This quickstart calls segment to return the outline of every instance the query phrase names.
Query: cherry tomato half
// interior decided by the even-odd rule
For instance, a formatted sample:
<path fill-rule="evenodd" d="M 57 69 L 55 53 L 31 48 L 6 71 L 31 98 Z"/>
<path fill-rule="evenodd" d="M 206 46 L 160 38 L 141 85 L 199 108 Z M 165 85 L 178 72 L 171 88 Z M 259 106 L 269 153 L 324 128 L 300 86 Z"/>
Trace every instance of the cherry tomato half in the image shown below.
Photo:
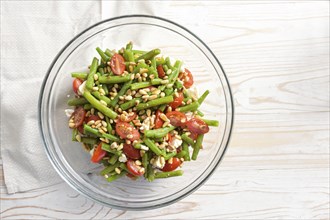
<path fill-rule="evenodd" d="M 82 125 L 84 121 L 86 113 L 86 112 L 82 106 L 80 106 L 76 108 L 71 117 L 73 117 L 73 120 L 75 125 L 74 127 L 76 128 Z"/>
<path fill-rule="evenodd" d="M 181 165 L 181 160 L 175 157 L 172 158 L 172 162 L 171 164 L 167 162 L 169 161 L 166 162 L 164 167 L 161 170 L 165 172 L 173 171 L 174 170 Z"/>
<path fill-rule="evenodd" d="M 182 92 L 180 92 L 178 97 L 175 97 L 173 102 L 169 103 L 169 104 L 173 110 L 180 106 L 182 104 L 184 97 Z"/>
<path fill-rule="evenodd" d="M 164 78 L 166 74 L 165 73 L 162 65 L 158 65 L 157 68 L 158 75 L 160 78 Z"/>
<path fill-rule="evenodd" d="M 180 73 L 179 78 L 180 79 L 184 82 L 184 86 L 187 88 L 190 88 L 193 84 L 194 82 L 193 77 L 191 73 L 188 69 L 185 68 L 185 71 L 182 73 Z"/>
<path fill-rule="evenodd" d="M 168 112 L 166 115 L 168 119 L 169 119 L 171 124 L 174 126 L 179 127 L 179 126 L 184 127 L 187 121 L 186 115 L 184 113 L 177 111 L 171 111 L 173 112 Z"/>
<path fill-rule="evenodd" d="M 88 122 L 93 120 L 95 122 L 99 120 L 101 120 L 101 118 L 97 115 L 91 115 L 85 118 L 85 123 L 89 123 Z"/>
<path fill-rule="evenodd" d="M 141 158 L 140 153 L 140 151 L 139 150 L 134 148 L 131 144 L 124 144 L 123 149 L 124 154 L 128 157 L 132 159 L 139 159 Z"/>
<path fill-rule="evenodd" d="M 154 128 L 157 129 L 162 127 L 164 122 L 160 117 L 160 114 L 162 114 L 162 111 L 158 109 L 156 112 L 155 123 L 155 124 Z"/>
<path fill-rule="evenodd" d="M 197 134 L 204 134 L 208 132 L 209 131 L 209 127 L 208 126 L 205 122 L 200 119 L 196 118 L 191 118 L 186 124 L 187 127 L 190 132 Z"/>
<path fill-rule="evenodd" d="M 73 80 L 72 88 L 73 86 L 73 90 L 77 95 L 78 93 L 79 86 L 83 83 L 83 80 L 76 78 Z"/>
<path fill-rule="evenodd" d="M 78 133 L 84 134 L 84 129 L 83 125 L 81 125 L 77 127 L 77 130 L 80 132 Z"/>
<path fill-rule="evenodd" d="M 100 143 L 94 150 L 93 154 L 91 158 L 91 160 L 93 163 L 97 163 L 106 155 L 106 151 L 105 151 L 100 147 L 102 147 L 102 143 Z"/>
<path fill-rule="evenodd" d="M 137 115 L 135 112 L 131 112 L 133 113 L 129 113 L 126 118 L 126 119 L 122 121 L 126 122 L 129 122 L 135 119 Z"/>
<path fill-rule="evenodd" d="M 196 140 L 198 136 L 198 134 L 193 132 L 190 132 L 192 133 L 188 136 L 194 140 Z"/>
<path fill-rule="evenodd" d="M 135 164 L 134 160 L 129 159 L 126 163 L 127 167 L 127 168 L 130 172 L 132 174 L 136 176 L 140 176 L 143 175 L 145 171 L 141 170 L 142 167 Z"/>
<path fill-rule="evenodd" d="M 119 75 L 123 74 L 123 71 L 124 73 L 126 67 L 125 65 L 125 61 L 123 57 L 119 54 L 118 55 L 117 53 L 113 55 L 110 61 L 110 65 L 112 70 L 114 74 Z"/>
<path fill-rule="evenodd" d="M 140 134 L 138 130 L 130 124 L 126 122 L 118 121 L 116 125 L 116 129 L 115 129 L 117 134 L 123 139 L 127 139 L 131 141 L 138 140 L 140 138 Z"/>

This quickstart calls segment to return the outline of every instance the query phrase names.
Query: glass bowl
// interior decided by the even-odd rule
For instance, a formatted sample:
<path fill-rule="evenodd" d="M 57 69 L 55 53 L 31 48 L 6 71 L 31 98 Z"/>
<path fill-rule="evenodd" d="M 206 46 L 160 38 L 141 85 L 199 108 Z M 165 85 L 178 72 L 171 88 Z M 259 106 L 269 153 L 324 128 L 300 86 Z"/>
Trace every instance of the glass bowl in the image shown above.
<path fill-rule="evenodd" d="M 39 125 L 46 152 L 51 162 L 62 178 L 78 192 L 102 204 L 123 210 L 142 210 L 161 207 L 175 202 L 190 194 L 202 185 L 211 175 L 219 164 L 228 145 L 233 124 L 233 102 L 229 84 L 225 74 L 219 62 L 208 46 L 189 30 L 171 21 L 157 17 L 141 15 L 132 15 L 113 18 L 98 23 L 90 27 L 71 40 L 58 54 L 50 66 L 42 85 L 39 101 Z M 140 178 L 137 182 L 125 177 L 111 183 L 107 182 L 104 177 L 98 175 L 103 166 L 90 163 L 90 154 L 83 149 L 82 144 L 71 141 L 71 131 L 68 127 L 68 119 L 64 112 L 68 107 L 66 103 L 70 96 L 73 97 L 71 72 L 86 69 L 94 56 L 99 56 L 94 48 L 98 47 L 102 48 L 119 49 L 129 41 L 133 42 L 134 48 L 147 50 L 160 47 L 162 54 L 172 57 L 181 59 L 193 74 L 196 86 L 200 94 L 209 88 L 210 94 L 199 109 L 205 114 L 204 118 L 220 120 L 220 127 L 210 127 L 210 132 L 205 135 L 204 139 L 203 148 L 199 153 L 197 160 L 184 163 L 182 168 L 184 172 L 183 176 L 157 180 L 149 182 Z"/>

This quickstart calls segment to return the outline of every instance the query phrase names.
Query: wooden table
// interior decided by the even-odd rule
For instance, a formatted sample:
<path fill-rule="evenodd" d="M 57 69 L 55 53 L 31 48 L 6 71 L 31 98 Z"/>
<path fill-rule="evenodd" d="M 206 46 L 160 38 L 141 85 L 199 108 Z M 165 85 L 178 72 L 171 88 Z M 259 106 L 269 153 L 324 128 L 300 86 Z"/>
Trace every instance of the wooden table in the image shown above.
<path fill-rule="evenodd" d="M 329 69 L 329 1 L 299 1 L 293 2 L 279 1 L 241 1 L 177 2 L 168 3 L 173 8 L 178 7 L 189 13 L 159 12 L 161 16 L 174 20 L 179 17 L 187 20 L 185 26 L 189 29 L 193 28 L 195 33 L 209 45 L 221 62 L 226 72 L 232 87 L 236 109 L 234 130 L 230 146 L 221 165 L 210 179 L 196 192 L 177 203 L 161 209 L 137 212 L 117 210 L 101 206 L 80 195 L 63 182 L 49 187 L 11 195 L 6 195 L 2 175 L 0 176 L 1 192 L 1 219 L 34 219 L 57 218 L 65 219 L 138 218 L 161 219 L 232 219 L 329 219 Z M 214 35 L 207 35 L 202 31 L 206 28 L 213 28 Z M 195 26 L 189 19 L 195 19 L 199 25 Z M 157 3 L 150 3 L 152 7 L 156 7 Z M 192 18 L 195 12 L 198 18 Z"/>

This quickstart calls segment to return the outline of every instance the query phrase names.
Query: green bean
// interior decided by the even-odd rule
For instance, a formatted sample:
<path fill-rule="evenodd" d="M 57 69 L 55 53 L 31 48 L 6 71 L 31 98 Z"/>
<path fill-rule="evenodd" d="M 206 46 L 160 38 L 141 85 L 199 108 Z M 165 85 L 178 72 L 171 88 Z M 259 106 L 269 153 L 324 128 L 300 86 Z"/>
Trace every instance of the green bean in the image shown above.
<path fill-rule="evenodd" d="M 159 65 L 161 65 L 165 64 L 165 59 L 162 57 L 158 58 L 156 58 L 156 63 L 157 67 Z"/>
<path fill-rule="evenodd" d="M 151 182 L 155 179 L 155 177 L 154 169 L 151 164 L 149 164 L 147 170 L 147 179 L 150 183 Z"/>
<path fill-rule="evenodd" d="M 164 104 L 160 106 L 159 107 L 158 109 L 163 112 L 164 112 L 164 111 L 167 106 L 168 105 Z"/>
<path fill-rule="evenodd" d="M 142 59 L 147 60 L 151 60 L 151 59 L 159 54 L 160 54 L 161 50 L 160 52 L 160 49 L 154 49 L 150 51 L 146 53 L 145 53 L 134 60 L 137 61 L 138 61 Z"/>
<path fill-rule="evenodd" d="M 111 134 L 105 133 L 101 135 L 103 136 L 103 137 L 115 142 L 121 142 L 123 141 L 119 138 Z"/>
<path fill-rule="evenodd" d="M 83 129 L 84 127 L 84 132 L 87 133 L 93 134 L 99 137 L 102 137 L 102 132 L 101 134 L 98 130 L 93 128 L 86 124 L 84 124 Z"/>
<path fill-rule="evenodd" d="M 85 110 L 89 110 L 93 108 L 93 106 L 89 103 L 85 104 L 83 105 L 85 106 L 83 106 Z"/>
<path fill-rule="evenodd" d="M 174 90 L 172 89 L 174 88 L 166 88 L 164 91 L 165 95 L 168 96 L 172 94 Z"/>
<path fill-rule="evenodd" d="M 202 119 L 208 126 L 212 126 L 217 127 L 219 126 L 219 121 L 217 120 L 203 119 L 202 117 Z"/>
<path fill-rule="evenodd" d="M 139 89 L 148 87 L 152 85 L 151 81 L 147 81 L 149 82 L 139 82 L 131 84 L 131 90 L 137 90 Z"/>
<path fill-rule="evenodd" d="M 134 56 L 131 50 L 127 50 L 127 48 L 124 52 L 124 56 L 125 60 L 129 61 L 130 62 L 134 62 L 135 60 L 134 61 Z"/>
<path fill-rule="evenodd" d="M 148 173 L 148 168 L 149 160 L 148 153 L 144 153 L 142 157 L 142 166 L 144 167 L 145 171 L 145 172 L 144 176 L 147 177 Z"/>
<path fill-rule="evenodd" d="M 88 101 L 91 104 L 97 109 L 105 115 L 112 119 L 115 119 L 117 117 L 117 113 L 115 112 L 111 109 L 104 105 L 92 95 L 89 91 L 85 90 L 84 94 L 83 95 Z"/>
<path fill-rule="evenodd" d="M 159 156 L 159 155 L 163 155 L 164 157 L 164 154 L 152 140 L 148 138 L 145 138 L 144 141 L 144 143 L 148 146 L 150 150 L 154 152 L 155 154 Z"/>
<path fill-rule="evenodd" d="M 72 131 L 72 141 L 77 141 L 76 137 L 78 133 L 77 127 L 76 129 L 75 127 Z"/>
<path fill-rule="evenodd" d="M 86 137 L 82 137 L 81 140 L 81 142 L 88 144 L 94 145 L 98 143 L 98 140 L 96 138 Z"/>
<path fill-rule="evenodd" d="M 182 107 L 178 108 L 178 111 L 183 112 L 187 112 L 191 111 L 192 112 L 196 111 L 199 106 L 199 103 L 198 102 L 194 102 L 190 104 Z"/>
<path fill-rule="evenodd" d="M 115 164 L 118 160 L 118 155 L 114 155 L 116 154 L 112 155 L 108 161 L 111 165 Z"/>
<path fill-rule="evenodd" d="M 182 140 L 189 144 L 189 145 L 194 146 L 194 140 L 191 138 L 185 133 L 184 132 L 181 136 Z"/>
<path fill-rule="evenodd" d="M 131 75 L 129 74 L 125 74 L 127 75 L 115 76 L 104 76 L 104 75 L 99 77 L 98 81 L 101 83 L 108 84 L 113 84 L 126 82 L 130 81 L 130 79 Z"/>
<path fill-rule="evenodd" d="M 155 71 L 157 68 L 156 59 L 154 58 L 152 58 L 151 61 L 151 66 Z M 158 77 L 158 74 L 156 70 L 157 76 L 157 77 L 155 76 L 157 79 Z"/>
<path fill-rule="evenodd" d="M 165 161 L 166 160 L 168 160 L 173 157 L 177 155 L 177 152 L 175 151 L 172 152 L 168 153 L 164 156 Z"/>
<path fill-rule="evenodd" d="M 163 64 L 163 68 L 165 73 L 168 71 L 169 67 L 165 64 Z"/>
<path fill-rule="evenodd" d="M 168 68 L 169 69 L 173 69 L 173 66 L 172 65 L 169 57 L 166 57 L 165 59 L 165 63 Z M 166 72 L 167 72 L 167 71 L 166 70 Z"/>
<path fill-rule="evenodd" d="M 157 85 L 161 84 L 162 80 L 163 79 L 152 79 L 151 81 L 141 82 L 139 82 L 131 84 L 131 89 L 133 90 L 137 90 L 139 89 L 148 87 L 153 85 Z"/>
<path fill-rule="evenodd" d="M 144 135 L 149 138 L 161 138 L 165 136 L 171 131 L 175 129 L 174 125 L 169 127 L 159 128 L 160 129 L 146 130 L 144 133 Z"/>
<path fill-rule="evenodd" d="M 202 117 L 204 116 L 204 113 L 197 109 L 197 115 L 198 115 Z"/>
<path fill-rule="evenodd" d="M 102 84 L 102 88 L 107 96 L 108 93 L 109 94 L 108 88 L 106 84 Z"/>
<path fill-rule="evenodd" d="M 132 82 L 133 81 L 129 81 L 125 83 L 120 90 L 113 100 L 111 101 L 110 106 L 115 107 L 117 104 L 119 100 L 119 97 L 124 95 L 130 87 L 130 86 Z"/>
<path fill-rule="evenodd" d="M 98 46 L 96 49 L 103 61 L 105 62 L 109 61 L 110 57 L 109 59 L 109 55 L 108 57 Z"/>
<path fill-rule="evenodd" d="M 108 104 L 106 105 L 109 105 L 111 101 L 110 98 L 109 98 L 106 96 L 102 96 L 101 97 L 100 92 L 96 91 L 92 92 L 91 94 L 97 98 L 97 99 L 102 100 Z"/>
<path fill-rule="evenodd" d="M 185 161 L 190 161 L 190 157 L 189 152 L 188 143 L 184 141 L 182 145 L 182 150 L 186 152 L 186 153 L 183 158 L 184 158 Z"/>
<path fill-rule="evenodd" d="M 111 133 L 112 129 L 111 123 L 110 122 L 109 117 L 105 116 L 107 117 L 105 117 L 107 125 L 107 130 L 109 134 Z"/>
<path fill-rule="evenodd" d="M 183 84 L 179 81 L 175 81 L 175 86 L 178 90 L 179 89 L 183 88 Z"/>
<path fill-rule="evenodd" d="M 133 50 L 131 51 L 135 54 L 143 54 L 147 53 L 147 51 L 137 50 Z"/>
<path fill-rule="evenodd" d="M 127 167 L 125 163 L 120 163 L 119 168 L 121 168 L 123 170 L 127 171 L 128 173 L 128 171 Z"/>
<path fill-rule="evenodd" d="M 105 53 L 110 59 L 115 53 L 114 52 L 108 49 L 106 49 Z"/>
<path fill-rule="evenodd" d="M 133 46 L 133 44 L 130 40 L 130 42 L 128 42 L 126 46 L 126 50 L 132 50 Z"/>
<path fill-rule="evenodd" d="M 68 105 L 71 106 L 83 105 L 88 103 L 88 101 L 84 98 L 71 98 L 73 99 L 69 99 L 67 102 Z"/>
<path fill-rule="evenodd" d="M 158 178 L 165 178 L 177 176 L 181 176 L 183 175 L 183 171 L 181 170 L 174 170 L 176 171 L 164 172 L 157 172 L 156 171 L 155 176 L 156 180 Z"/>
<path fill-rule="evenodd" d="M 139 143 L 135 143 L 137 144 L 133 144 L 133 147 L 136 149 L 141 149 L 141 144 Z"/>
<path fill-rule="evenodd" d="M 209 93 L 209 90 L 207 90 L 202 94 L 203 95 L 199 97 L 198 100 L 199 105 L 203 104 L 202 103 L 205 99 Z"/>
<path fill-rule="evenodd" d="M 202 134 L 198 135 L 198 136 L 196 140 L 196 143 L 195 143 L 191 159 L 194 160 L 196 160 L 200 149 L 201 148 L 204 135 L 205 134 Z"/>
<path fill-rule="evenodd" d="M 176 158 L 184 158 L 184 157 L 187 153 L 187 151 L 183 150 L 182 150 L 174 156 L 178 157 Z"/>
<path fill-rule="evenodd" d="M 88 74 L 84 72 L 75 72 L 71 73 L 71 76 L 75 78 L 84 79 L 86 79 Z"/>
<path fill-rule="evenodd" d="M 103 74 L 105 73 L 103 68 L 99 67 L 98 70 L 98 71 L 101 75 L 105 75 Z"/>
<path fill-rule="evenodd" d="M 120 105 L 120 108 L 125 111 L 126 110 L 135 106 L 137 101 L 141 102 L 143 100 L 140 98 L 135 98 L 131 100 L 124 103 Z"/>
<path fill-rule="evenodd" d="M 120 178 L 126 174 L 127 172 L 126 171 L 122 171 L 120 174 L 116 174 L 112 175 L 107 178 L 106 178 L 108 182 L 111 182 L 116 180 Z"/>
<path fill-rule="evenodd" d="M 173 102 L 173 96 L 166 96 L 164 97 L 152 100 L 146 103 L 142 103 L 138 104 L 136 108 L 137 108 L 138 112 L 140 110 L 149 108 L 172 102 Z"/>
<path fill-rule="evenodd" d="M 148 66 L 144 61 L 142 62 L 140 61 L 135 67 L 133 71 L 134 74 L 139 73 L 141 68 L 148 68 Z"/>
<path fill-rule="evenodd" d="M 116 169 L 114 168 L 117 168 L 120 164 L 120 162 L 118 162 L 114 164 L 106 167 L 100 172 L 100 175 L 104 176 L 105 175 L 110 173 Z"/>
<path fill-rule="evenodd" d="M 122 151 L 119 150 L 119 151 L 115 149 L 110 148 L 110 145 L 105 143 L 102 143 L 101 148 L 106 151 L 116 155 L 119 156 L 121 156 L 122 152 Z"/>
<path fill-rule="evenodd" d="M 98 61 L 98 59 L 94 57 L 92 63 L 90 67 L 90 72 L 87 77 L 86 83 L 86 87 L 88 90 L 92 90 L 92 88 L 94 85 L 94 74 L 96 73 L 98 66 L 99 59 Z"/>

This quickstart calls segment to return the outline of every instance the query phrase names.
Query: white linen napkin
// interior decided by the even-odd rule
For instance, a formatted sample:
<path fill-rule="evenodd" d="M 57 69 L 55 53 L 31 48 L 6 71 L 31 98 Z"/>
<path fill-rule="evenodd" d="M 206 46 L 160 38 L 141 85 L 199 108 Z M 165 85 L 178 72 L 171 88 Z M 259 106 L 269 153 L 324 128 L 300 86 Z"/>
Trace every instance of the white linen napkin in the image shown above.
<path fill-rule="evenodd" d="M 8 193 L 20 192 L 51 185 L 62 181 L 48 160 L 42 145 L 41 137 L 39 133 L 37 118 L 37 105 L 42 81 L 51 62 L 63 46 L 82 30 L 101 20 L 101 1 L 70 1 L 66 2 L 60 1 L 1 1 L 1 154 L 3 165 L 5 183 Z"/>

